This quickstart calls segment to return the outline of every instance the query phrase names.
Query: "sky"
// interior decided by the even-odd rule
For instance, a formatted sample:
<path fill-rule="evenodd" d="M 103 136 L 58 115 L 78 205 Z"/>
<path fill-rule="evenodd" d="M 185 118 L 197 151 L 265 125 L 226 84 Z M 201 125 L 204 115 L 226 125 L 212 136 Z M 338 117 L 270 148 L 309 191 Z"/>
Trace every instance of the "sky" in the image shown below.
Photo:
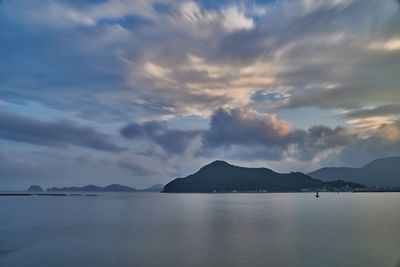
<path fill-rule="evenodd" d="M 361 166 L 376 158 L 400 155 L 400 0 L 295 0 L 253 1 L 87 0 L 1 0 L 0 5 L 0 190 L 22 190 L 34 183 L 45 187 L 94 184 L 101 185 L 116 183 L 142 188 L 188 175 L 207 163 L 218 159 L 244 166 L 267 167 L 280 172 L 300 171 L 307 172 L 326 166 Z"/>

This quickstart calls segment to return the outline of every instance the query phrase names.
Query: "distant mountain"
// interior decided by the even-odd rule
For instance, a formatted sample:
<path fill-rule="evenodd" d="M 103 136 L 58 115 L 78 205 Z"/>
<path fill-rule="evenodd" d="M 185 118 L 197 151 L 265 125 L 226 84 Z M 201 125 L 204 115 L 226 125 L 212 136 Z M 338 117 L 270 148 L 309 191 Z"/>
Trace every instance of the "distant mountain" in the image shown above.
<path fill-rule="evenodd" d="M 352 182 L 361 183 L 369 186 L 390 187 L 400 187 L 400 157 L 391 157 L 389 158 L 385 158 L 377 159 L 369 163 L 361 168 L 350 168 L 346 167 L 324 168 L 308 173 L 311 177 L 325 181 L 335 180 L 340 179 Z"/>
<path fill-rule="evenodd" d="M 160 184 L 155 184 L 152 186 L 145 189 L 141 189 L 140 191 L 155 192 L 160 192 L 164 189 L 164 185 L 159 183 Z"/>
<path fill-rule="evenodd" d="M 105 191 L 114 192 L 131 192 L 138 191 L 134 188 L 117 184 L 113 184 L 105 187 L 104 188 Z"/>
<path fill-rule="evenodd" d="M 114 184 L 104 187 L 102 187 L 94 185 L 89 185 L 81 187 L 61 187 L 63 188 L 53 187 L 46 190 L 47 191 L 54 191 L 59 192 L 57 191 L 72 192 L 88 192 L 86 191 L 95 192 L 133 192 L 138 191 L 135 189 L 127 186 L 123 186 L 118 184 Z"/>
<path fill-rule="evenodd" d="M 29 192 L 43 192 L 43 190 L 40 186 L 36 185 L 32 185 L 26 190 Z"/>
<path fill-rule="evenodd" d="M 333 188 L 346 187 L 363 187 L 362 185 L 349 183 L 342 181 L 337 184 L 334 183 L 328 184 L 302 173 L 294 172 L 284 174 L 278 173 L 266 168 L 250 168 L 235 166 L 223 161 L 215 161 L 203 167 L 197 172 L 184 178 L 178 178 L 165 185 L 163 192 L 173 193 L 171 192 L 183 193 L 196 192 L 200 193 L 213 192 L 227 192 L 236 191 L 240 192 L 265 190 L 275 192 L 290 192 L 299 191 L 307 189 L 320 188 L 327 186 Z"/>

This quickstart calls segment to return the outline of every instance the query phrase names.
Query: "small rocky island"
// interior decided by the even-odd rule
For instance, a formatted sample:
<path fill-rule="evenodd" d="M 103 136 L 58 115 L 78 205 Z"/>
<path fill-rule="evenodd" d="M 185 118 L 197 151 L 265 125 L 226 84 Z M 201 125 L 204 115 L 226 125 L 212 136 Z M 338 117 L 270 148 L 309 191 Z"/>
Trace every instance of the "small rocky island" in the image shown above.
<path fill-rule="evenodd" d="M 42 192 L 44 191 L 40 186 L 36 185 L 32 185 L 26 190 L 29 192 Z"/>

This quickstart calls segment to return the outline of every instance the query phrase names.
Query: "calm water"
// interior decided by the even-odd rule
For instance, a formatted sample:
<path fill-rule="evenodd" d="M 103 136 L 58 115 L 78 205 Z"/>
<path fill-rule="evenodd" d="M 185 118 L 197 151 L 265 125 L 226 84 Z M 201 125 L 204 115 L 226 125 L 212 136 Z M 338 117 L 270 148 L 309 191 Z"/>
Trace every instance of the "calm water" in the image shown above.
<path fill-rule="evenodd" d="M 133 193 L 127 194 L 105 194 L 95 197 L 40 197 L 36 196 L 18 197 L 0 197 L 0 266 L 97 266 L 291 266 L 400 266 L 400 193 L 322 193 L 318 200 L 311 193 L 277 194 L 181 194 Z"/>

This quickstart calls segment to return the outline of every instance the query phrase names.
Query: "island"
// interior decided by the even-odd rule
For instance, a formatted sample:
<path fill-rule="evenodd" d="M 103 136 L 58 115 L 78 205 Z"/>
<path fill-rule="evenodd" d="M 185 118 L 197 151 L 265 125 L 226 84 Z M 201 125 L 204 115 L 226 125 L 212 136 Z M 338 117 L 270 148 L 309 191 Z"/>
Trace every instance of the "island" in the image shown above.
<path fill-rule="evenodd" d="M 183 178 L 177 178 L 167 184 L 162 192 L 167 193 L 192 193 L 233 192 L 295 192 L 321 190 L 330 191 L 349 191 L 366 188 L 364 185 L 356 183 L 343 181 L 333 181 L 325 182 L 311 177 L 301 172 L 279 173 L 267 168 L 251 168 L 232 165 L 224 161 L 217 160 L 203 167 L 195 173 Z"/>
<path fill-rule="evenodd" d="M 36 185 L 31 185 L 27 190 L 27 192 L 42 192 L 44 191 L 40 186 Z"/>
<path fill-rule="evenodd" d="M 45 191 L 52 192 L 161 192 L 163 189 L 164 185 L 162 184 L 156 184 L 147 188 L 143 189 L 137 189 L 132 187 L 116 184 L 111 184 L 111 185 L 103 187 L 95 185 L 88 185 L 80 187 L 75 186 L 69 187 L 55 187 L 49 188 Z"/>

